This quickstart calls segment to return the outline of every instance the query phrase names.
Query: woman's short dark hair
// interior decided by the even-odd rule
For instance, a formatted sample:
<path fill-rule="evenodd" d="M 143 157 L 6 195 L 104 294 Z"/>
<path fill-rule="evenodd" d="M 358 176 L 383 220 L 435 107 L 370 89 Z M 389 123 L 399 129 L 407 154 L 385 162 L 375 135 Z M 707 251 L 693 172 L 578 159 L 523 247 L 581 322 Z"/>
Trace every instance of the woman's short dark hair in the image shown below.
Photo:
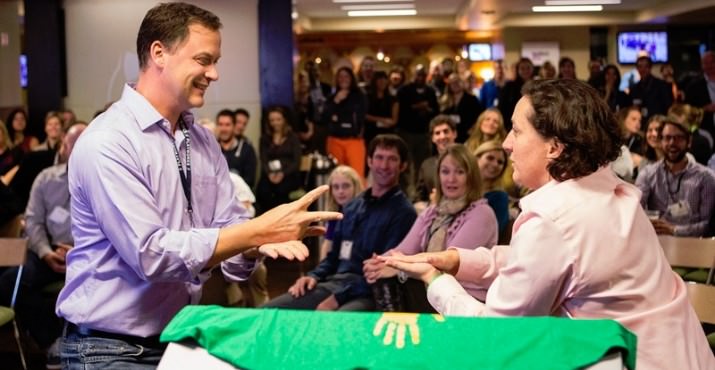
<path fill-rule="evenodd" d="M 530 101 L 532 109 L 527 118 L 539 134 L 546 139 L 555 139 L 564 146 L 563 152 L 546 167 L 550 174 L 557 181 L 579 178 L 590 174 L 617 158 L 620 154 L 621 131 L 615 118 L 605 101 L 598 95 L 597 91 L 586 83 L 578 80 L 565 79 L 529 81 L 522 89 L 523 96 Z"/>
<path fill-rule="evenodd" d="M 211 12 L 193 5 L 184 3 L 176 2 L 178 3 L 163 3 L 154 7 L 147 12 L 141 24 L 137 37 L 137 52 L 139 59 L 139 65 L 142 70 L 146 67 L 149 58 L 150 46 L 155 41 L 159 41 L 165 46 L 172 49 L 186 39 L 189 33 L 189 26 L 192 24 L 199 24 L 213 31 L 218 31 L 222 26 L 218 17 Z"/>

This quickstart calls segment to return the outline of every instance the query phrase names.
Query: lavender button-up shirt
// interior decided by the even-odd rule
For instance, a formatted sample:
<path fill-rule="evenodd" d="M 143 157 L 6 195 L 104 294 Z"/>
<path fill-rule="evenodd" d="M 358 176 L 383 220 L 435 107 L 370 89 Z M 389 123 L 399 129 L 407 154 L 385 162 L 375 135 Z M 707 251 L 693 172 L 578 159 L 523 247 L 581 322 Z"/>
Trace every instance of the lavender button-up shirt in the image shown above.
<path fill-rule="evenodd" d="M 213 135 L 193 122 L 193 116 L 187 112 L 182 114 L 190 135 L 191 185 L 194 225 L 191 225 L 173 146 L 177 147 L 184 170 L 186 166 L 185 149 L 186 141 L 181 129 L 172 134 L 169 121 L 162 117 L 144 97 L 127 84 L 120 100 L 95 119 L 77 142 L 69 163 L 69 185 L 71 197 L 72 232 L 76 246 L 68 253 L 66 283 L 58 298 L 56 313 L 70 322 L 99 330 L 141 336 L 157 335 L 183 306 L 199 301 L 202 283 L 210 276 L 204 269 L 216 246 L 219 228 L 245 221 L 248 215 L 235 199 L 225 160 Z M 228 277 L 239 280 L 247 278 L 255 263 L 238 255 L 221 264 Z"/>

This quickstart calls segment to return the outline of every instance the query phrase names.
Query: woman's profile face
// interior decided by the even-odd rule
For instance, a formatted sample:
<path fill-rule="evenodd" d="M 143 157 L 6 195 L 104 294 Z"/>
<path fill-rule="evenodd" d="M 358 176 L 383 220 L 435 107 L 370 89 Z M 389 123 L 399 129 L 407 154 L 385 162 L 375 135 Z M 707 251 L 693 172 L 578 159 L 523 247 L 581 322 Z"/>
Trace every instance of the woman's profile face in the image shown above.
<path fill-rule="evenodd" d="M 497 179 L 502 172 L 506 164 L 506 159 L 503 151 L 498 149 L 493 150 L 482 153 L 477 159 L 477 164 L 479 168 L 481 176 L 483 180 L 492 181 Z"/>
<path fill-rule="evenodd" d="M 524 96 L 518 101 L 512 118 L 513 126 L 502 146 L 508 153 L 514 169 L 513 179 L 516 183 L 529 189 L 535 190 L 548 182 L 551 178 L 547 168 L 553 157 L 552 140 L 547 140 L 538 133 L 529 119 L 531 115 L 535 114 L 528 96 Z"/>
<path fill-rule="evenodd" d="M 342 207 L 355 197 L 355 187 L 352 181 L 349 177 L 339 173 L 335 173 L 337 174 L 333 175 L 330 183 L 330 187 L 331 193 L 335 201 L 338 205 Z"/>

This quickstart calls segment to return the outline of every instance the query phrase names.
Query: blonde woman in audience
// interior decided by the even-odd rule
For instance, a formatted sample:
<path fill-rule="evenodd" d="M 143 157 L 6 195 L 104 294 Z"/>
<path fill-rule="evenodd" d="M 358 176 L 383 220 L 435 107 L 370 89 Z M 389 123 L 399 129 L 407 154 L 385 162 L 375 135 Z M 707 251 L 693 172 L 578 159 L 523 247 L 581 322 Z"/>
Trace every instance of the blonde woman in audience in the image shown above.
<path fill-rule="evenodd" d="M 352 200 L 355 196 L 363 191 L 363 180 L 352 167 L 344 165 L 338 165 L 331 173 L 328 179 L 328 184 L 330 187 L 328 193 L 327 210 L 341 212 L 343 207 Z M 320 247 L 320 253 L 319 260 L 323 260 L 332 247 L 332 239 L 337 221 L 328 221 L 326 225 L 326 232 L 324 235 L 324 240 Z"/>
<path fill-rule="evenodd" d="M 482 143 L 493 140 L 501 142 L 506 138 L 507 134 L 504 125 L 504 120 L 500 111 L 496 108 L 488 108 L 478 116 L 476 123 L 471 127 L 470 135 L 465 144 L 468 150 L 473 153 Z"/>
<path fill-rule="evenodd" d="M 439 185 L 436 189 L 436 202 L 420 214 L 408 233 L 398 246 L 388 252 L 387 255 L 397 252 L 408 256 L 422 252 L 433 252 L 445 250 L 448 246 L 471 249 L 481 246 L 489 248 L 497 243 L 498 233 L 498 225 L 494 212 L 483 197 L 483 188 L 479 168 L 471 153 L 462 144 L 454 144 L 446 149 L 439 157 L 437 168 L 437 175 L 439 179 Z M 398 270 L 387 266 L 375 256 L 364 262 L 363 271 L 368 283 L 373 284 L 380 279 L 392 278 L 398 274 Z M 476 287 L 469 293 L 482 301 L 487 291 Z"/>
<path fill-rule="evenodd" d="M 494 212 L 498 223 L 500 236 L 509 222 L 509 196 L 503 187 L 502 179 L 507 167 L 508 156 L 502 145 L 501 141 L 492 140 L 484 143 L 479 146 L 474 153 L 481 177 L 484 191 L 484 197 Z"/>
<path fill-rule="evenodd" d="M 63 135 L 63 124 L 62 117 L 58 111 L 51 111 L 46 114 L 45 121 L 45 126 L 46 140 L 32 149 L 36 151 L 43 150 L 57 150 L 57 145 L 61 142 Z"/>
<path fill-rule="evenodd" d="M 465 145 L 471 153 L 474 153 L 481 144 L 488 141 L 496 141 L 500 143 L 506 138 L 507 134 L 504 124 L 504 120 L 499 109 L 495 108 L 489 108 L 480 115 L 472 129 L 470 137 Z M 512 204 L 516 204 L 521 196 L 525 194 L 527 190 L 514 183 L 512 176 L 512 168 L 509 161 L 507 161 L 504 175 L 502 177 L 502 185 L 505 191 L 510 195 Z M 515 212 L 513 218 L 518 214 L 518 207 L 510 208 Z"/>

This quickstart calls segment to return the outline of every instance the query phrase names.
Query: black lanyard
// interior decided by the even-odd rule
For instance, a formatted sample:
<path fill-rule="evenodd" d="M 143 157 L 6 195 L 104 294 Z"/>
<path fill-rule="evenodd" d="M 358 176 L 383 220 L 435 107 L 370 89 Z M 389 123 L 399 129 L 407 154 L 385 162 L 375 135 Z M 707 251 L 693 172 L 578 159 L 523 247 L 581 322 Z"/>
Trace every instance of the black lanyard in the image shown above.
<path fill-rule="evenodd" d="M 670 171 L 668 169 L 666 165 L 665 169 L 666 177 L 666 182 L 667 190 L 669 194 L 671 201 L 675 202 L 676 201 L 675 197 L 679 192 L 681 187 L 681 183 L 686 171 L 684 169 L 682 172 L 678 177 L 676 190 L 674 192 L 671 188 L 671 183 L 669 177 L 671 177 Z M 672 175 L 673 178 L 676 175 Z M 664 165 L 665 167 L 665 162 Z"/>
<path fill-rule="evenodd" d="M 185 149 L 186 171 L 184 171 L 180 158 L 178 150 L 171 136 L 173 149 L 179 172 L 181 183 L 185 197 L 187 201 L 187 210 L 192 228 L 194 226 L 191 187 L 191 169 L 190 146 L 190 137 L 189 132 L 181 117 L 179 120 L 179 126 L 185 138 Z"/>

